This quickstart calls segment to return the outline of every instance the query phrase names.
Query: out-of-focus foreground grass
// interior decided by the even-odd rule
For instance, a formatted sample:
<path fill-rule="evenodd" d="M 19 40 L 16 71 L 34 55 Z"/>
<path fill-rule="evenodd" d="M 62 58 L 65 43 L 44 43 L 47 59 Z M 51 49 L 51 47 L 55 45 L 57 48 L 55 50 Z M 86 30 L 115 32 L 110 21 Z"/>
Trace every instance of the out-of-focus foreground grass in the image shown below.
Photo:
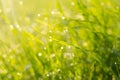
<path fill-rule="evenodd" d="M 0 0 L 0 80 L 119 80 L 120 78 L 120 0 Z"/>

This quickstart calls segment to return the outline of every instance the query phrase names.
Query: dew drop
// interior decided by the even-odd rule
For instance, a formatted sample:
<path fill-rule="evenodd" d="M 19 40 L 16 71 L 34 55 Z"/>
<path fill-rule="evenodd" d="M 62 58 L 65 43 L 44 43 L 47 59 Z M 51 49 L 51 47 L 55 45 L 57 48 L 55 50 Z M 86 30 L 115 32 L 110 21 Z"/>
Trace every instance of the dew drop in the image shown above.
<path fill-rule="evenodd" d="M 75 4 L 76 3 L 72 2 L 71 5 L 74 6 Z"/>
<path fill-rule="evenodd" d="M 2 10 L 0 8 L 0 13 L 2 13 Z"/>
<path fill-rule="evenodd" d="M 88 45 L 87 42 L 83 42 L 83 46 L 87 46 Z"/>
<path fill-rule="evenodd" d="M 22 73 L 18 72 L 17 74 L 18 76 L 22 76 Z"/>
<path fill-rule="evenodd" d="M 62 45 L 61 49 L 63 50 L 64 48 Z"/>
<path fill-rule="evenodd" d="M 62 16 L 62 20 L 65 20 L 65 18 L 66 17 Z"/>
<path fill-rule="evenodd" d="M 17 23 L 16 28 L 20 28 L 20 27 Z"/>
<path fill-rule="evenodd" d="M 51 11 L 51 14 L 54 15 L 55 13 L 55 11 Z"/>
<path fill-rule="evenodd" d="M 54 40 L 50 39 L 49 38 L 49 42 L 52 42 Z"/>
<path fill-rule="evenodd" d="M 49 36 L 50 40 L 52 37 L 53 36 Z"/>
<path fill-rule="evenodd" d="M 38 56 L 42 56 L 42 53 L 38 53 Z"/>
<path fill-rule="evenodd" d="M 3 54 L 3 58 L 6 58 L 8 56 L 5 54 Z"/>
<path fill-rule="evenodd" d="M 42 16 L 40 15 L 42 14 L 37 14 L 38 17 Z"/>
<path fill-rule="evenodd" d="M 10 27 L 12 29 L 15 27 L 11 24 Z"/>
<path fill-rule="evenodd" d="M 23 1 L 19 1 L 19 4 L 22 5 L 23 5 Z"/>
<path fill-rule="evenodd" d="M 48 77 L 51 75 L 47 74 L 47 78 Z"/>
<path fill-rule="evenodd" d="M 46 50 L 46 47 L 44 47 L 44 50 Z"/>
<path fill-rule="evenodd" d="M 52 30 L 49 30 L 50 33 L 52 33 Z"/>

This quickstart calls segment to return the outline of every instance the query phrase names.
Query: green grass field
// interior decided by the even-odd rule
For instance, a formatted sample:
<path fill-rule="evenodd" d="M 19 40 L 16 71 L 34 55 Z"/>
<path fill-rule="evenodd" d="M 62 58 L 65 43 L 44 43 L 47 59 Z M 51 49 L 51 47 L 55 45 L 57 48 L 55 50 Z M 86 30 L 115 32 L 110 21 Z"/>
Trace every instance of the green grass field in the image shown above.
<path fill-rule="evenodd" d="M 0 80 L 120 80 L 120 0 L 0 0 Z"/>

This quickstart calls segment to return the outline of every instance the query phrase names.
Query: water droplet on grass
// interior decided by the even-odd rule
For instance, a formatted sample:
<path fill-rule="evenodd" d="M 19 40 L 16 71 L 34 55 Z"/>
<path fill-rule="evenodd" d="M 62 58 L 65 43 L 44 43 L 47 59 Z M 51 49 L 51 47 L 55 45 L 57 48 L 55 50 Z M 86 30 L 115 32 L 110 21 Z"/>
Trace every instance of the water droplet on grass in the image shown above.
<path fill-rule="evenodd" d="M 46 47 L 44 47 L 44 50 L 46 50 Z"/>
<path fill-rule="evenodd" d="M 3 58 L 6 58 L 8 56 L 5 54 L 3 54 Z"/>
<path fill-rule="evenodd" d="M 83 46 L 86 47 L 88 45 L 87 42 L 83 42 Z"/>
<path fill-rule="evenodd" d="M 66 17 L 62 16 L 62 20 L 65 20 L 65 18 Z"/>
<path fill-rule="evenodd" d="M 61 49 L 63 50 L 64 48 L 62 45 Z"/>
<path fill-rule="evenodd" d="M 47 77 L 49 77 L 50 76 L 48 72 Z"/>
<path fill-rule="evenodd" d="M 38 17 L 42 16 L 40 15 L 42 14 L 37 14 Z"/>
<path fill-rule="evenodd" d="M 52 42 L 54 40 L 50 39 L 49 38 L 49 42 Z"/>
<path fill-rule="evenodd" d="M 49 30 L 50 33 L 52 33 L 52 30 Z"/>
<path fill-rule="evenodd" d="M 12 29 L 15 27 L 11 24 L 10 27 Z"/>
<path fill-rule="evenodd" d="M 42 56 L 42 53 L 38 53 L 38 56 Z"/>
<path fill-rule="evenodd" d="M 0 13 L 2 13 L 2 10 L 0 8 Z"/>
<path fill-rule="evenodd" d="M 52 40 L 52 36 L 49 36 L 49 42 L 50 42 L 54 41 Z"/>
<path fill-rule="evenodd" d="M 22 5 L 23 5 L 23 1 L 19 1 L 19 4 Z"/>
<path fill-rule="evenodd" d="M 51 11 L 51 14 L 54 15 L 55 13 L 55 11 Z"/>
<path fill-rule="evenodd" d="M 50 40 L 52 37 L 53 36 L 49 36 Z"/>
<path fill-rule="evenodd" d="M 18 72 L 17 73 L 18 76 L 22 76 L 22 73 Z"/>
<path fill-rule="evenodd" d="M 16 28 L 20 28 L 20 27 L 17 23 Z"/>
<path fill-rule="evenodd" d="M 70 4 L 73 6 L 75 6 L 75 3 L 73 2 Z"/>

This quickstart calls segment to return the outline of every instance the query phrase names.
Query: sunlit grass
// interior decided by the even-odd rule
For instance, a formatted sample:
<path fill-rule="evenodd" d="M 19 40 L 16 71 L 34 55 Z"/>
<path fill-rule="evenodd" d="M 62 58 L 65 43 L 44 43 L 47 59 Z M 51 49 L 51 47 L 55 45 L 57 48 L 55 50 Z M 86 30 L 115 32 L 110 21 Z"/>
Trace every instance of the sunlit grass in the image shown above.
<path fill-rule="evenodd" d="M 120 30 L 120 0 L 49 0 L 51 1 L 43 0 L 45 1 L 39 0 L 28 0 L 30 1 L 24 0 L 1 0 L 0 5 L 0 63 L 0 80 L 119 80 L 120 78 Z"/>

